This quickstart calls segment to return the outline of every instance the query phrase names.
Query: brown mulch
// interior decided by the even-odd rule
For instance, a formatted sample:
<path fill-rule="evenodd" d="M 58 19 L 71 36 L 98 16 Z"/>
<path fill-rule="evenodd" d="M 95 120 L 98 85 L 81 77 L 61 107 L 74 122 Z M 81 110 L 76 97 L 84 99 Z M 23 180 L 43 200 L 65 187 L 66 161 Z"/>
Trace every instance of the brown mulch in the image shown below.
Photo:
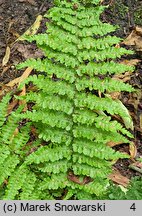
<path fill-rule="evenodd" d="M 37 16 L 40 14 L 42 15 L 48 10 L 52 3 L 50 1 L 44 0 L 0 0 L 0 83 L 7 83 L 17 77 L 21 75 L 21 71 L 15 69 L 15 65 L 29 57 L 33 57 L 32 53 L 36 54 L 33 56 L 40 57 L 40 54 L 41 55 L 34 44 L 30 45 L 30 44 L 20 42 L 13 44 L 17 38 L 25 32 L 34 22 Z M 9 46 L 11 50 L 10 58 L 7 65 L 3 67 L 2 66 L 2 60 L 5 54 L 6 48 L 8 46 Z M 41 31 L 45 30 L 42 28 L 43 24 L 42 23 L 40 30 Z"/>

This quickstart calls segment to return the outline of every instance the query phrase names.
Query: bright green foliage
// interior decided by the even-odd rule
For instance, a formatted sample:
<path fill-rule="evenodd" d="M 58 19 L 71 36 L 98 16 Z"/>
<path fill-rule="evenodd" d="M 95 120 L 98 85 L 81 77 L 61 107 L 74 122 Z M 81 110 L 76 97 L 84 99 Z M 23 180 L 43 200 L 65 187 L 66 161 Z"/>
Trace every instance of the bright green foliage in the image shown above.
<path fill-rule="evenodd" d="M 7 109 L 7 105 L 10 99 L 10 95 L 8 94 L 4 97 L 3 98 L 0 104 L 0 127 L 3 126 L 4 123 L 6 119 Z"/>
<path fill-rule="evenodd" d="M 112 185 L 112 184 L 108 187 L 106 195 L 104 197 L 100 197 L 100 199 L 118 200 L 142 200 L 142 178 L 140 177 L 133 177 L 130 182 L 126 190 L 126 187 L 125 189 L 121 189 L 121 187 L 116 185 Z"/>
<path fill-rule="evenodd" d="M 21 189 L 20 199 L 29 199 L 32 192 L 35 186 L 36 177 L 34 173 L 29 170 L 28 166 L 24 165 L 25 159 L 29 153 L 30 149 L 35 147 L 37 143 L 39 144 L 38 140 L 30 146 L 27 149 L 26 146 L 30 138 L 30 122 L 23 126 L 19 126 L 19 122 L 21 121 L 22 117 L 20 114 L 23 108 L 24 107 L 20 107 L 16 110 L 12 112 L 9 116 L 7 115 L 8 103 L 11 97 L 8 93 L 0 103 L 1 112 L 0 121 L 1 119 L 0 132 L 0 199 L 12 200 L 13 199 L 18 199 L 19 195 L 19 189 Z"/>
<path fill-rule="evenodd" d="M 133 129 L 132 121 L 127 109 L 118 99 L 112 99 L 110 94 L 117 91 L 126 91 L 130 92 L 134 90 L 130 85 L 113 79 L 112 75 L 134 70 L 134 67 L 123 65 L 114 61 L 115 59 L 133 52 L 122 48 L 118 48 L 113 45 L 119 43 L 121 39 L 114 36 L 108 36 L 108 33 L 112 32 L 117 28 L 108 24 L 101 22 L 100 15 L 106 7 L 99 5 L 100 0 L 74 0 L 70 1 L 64 0 L 54 0 L 55 5 L 45 16 L 51 20 L 47 25 L 47 33 L 26 37 L 29 42 L 35 41 L 38 47 L 44 51 L 45 55 L 45 59 L 29 59 L 17 67 L 22 68 L 28 66 L 34 68 L 38 72 L 37 75 L 31 76 L 23 83 L 28 84 L 32 82 L 35 87 L 35 91 L 31 91 L 24 96 L 18 97 L 19 99 L 34 103 L 32 110 L 17 114 L 17 118 L 27 119 L 36 129 L 38 136 L 38 140 L 32 144 L 36 147 L 36 151 L 30 152 L 27 144 L 29 137 L 30 123 L 20 129 L 20 133 L 18 133 L 12 140 L 11 137 L 17 126 L 16 114 L 11 115 L 2 129 L 4 146 L 2 146 L 1 154 L 4 154 L 2 160 L 10 160 L 6 173 L 1 182 L 8 177 L 8 183 L 4 197 L 4 199 L 54 199 L 59 198 L 66 199 L 86 197 L 88 200 L 95 196 L 101 196 L 105 193 L 109 184 L 108 176 L 111 172 L 112 168 L 112 162 L 120 158 L 128 158 L 128 154 L 117 152 L 108 146 L 107 142 L 129 143 L 134 136 L 126 129 Z M 122 124 L 113 119 L 117 115 L 125 122 Z M 5 104 L 8 99 L 4 99 L 2 103 L 3 109 L 5 114 Z M 85 178 L 89 178 L 88 182 L 84 183 Z M 3 116 L 1 121 L 6 121 Z M 22 132 L 24 136 L 20 136 Z M 12 176 L 10 172 L 14 172 Z M 66 190 L 66 194 L 62 193 Z M 5 132 L 9 130 L 8 134 Z"/>
<path fill-rule="evenodd" d="M 125 188 L 119 185 L 115 185 L 111 183 L 107 188 L 106 194 L 102 196 L 91 195 L 90 193 L 82 191 L 77 190 L 75 194 L 75 199 L 80 200 L 97 200 L 95 199 L 104 200 L 142 200 L 142 189 L 141 191 L 142 185 L 142 178 L 140 177 L 136 177 L 132 178 L 128 186 Z M 71 193 L 71 192 L 72 191 L 68 192 Z"/>

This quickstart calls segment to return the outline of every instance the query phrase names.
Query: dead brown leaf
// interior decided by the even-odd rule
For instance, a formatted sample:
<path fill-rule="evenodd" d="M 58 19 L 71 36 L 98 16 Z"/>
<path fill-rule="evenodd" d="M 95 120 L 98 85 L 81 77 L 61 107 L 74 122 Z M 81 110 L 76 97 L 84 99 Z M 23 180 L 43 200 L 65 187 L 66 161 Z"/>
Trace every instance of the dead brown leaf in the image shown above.
<path fill-rule="evenodd" d="M 113 170 L 115 171 L 111 172 L 113 173 L 109 175 L 109 178 L 114 182 L 125 187 L 127 187 L 127 186 L 129 183 L 129 179 L 126 177 L 120 174 L 120 172 L 116 169 Z"/>
<path fill-rule="evenodd" d="M 79 177 L 75 175 L 71 172 L 69 172 L 68 177 L 69 180 L 78 184 L 83 185 L 84 185 L 92 181 L 92 179 L 91 178 L 86 176 L 87 177 L 84 177 L 83 181 L 80 181 Z"/>
<path fill-rule="evenodd" d="M 14 107 L 18 104 L 18 100 L 16 99 L 15 99 L 8 105 L 8 109 L 7 114 L 9 115 L 12 111 Z"/>
<path fill-rule="evenodd" d="M 11 66 L 12 65 L 7 65 L 9 66 L 4 66 L 2 71 L 1 76 L 3 76 L 3 74 L 7 72 Z"/>
<path fill-rule="evenodd" d="M 37 137 L 38 133 L 37 135 L 37 131 L 36 128 L 32 127 L 31 128 L 31 133 L 35 136 Z"/>
<path fill-rule="evenodd" d="M 116 48 L 120 48 L 120 44 L 116 44 L 115 46 Z"/>
<path fill-rule="evenodd" d="M 102 94 L 101 91 L 98 91 L 98 94 L 101 99 Z"/>
<path fill-rule="evenodd" d="M 34 68 L 29 67 L 23 72 L 25 73 L 21 74 L 23 75 L 13 80 L 6 84 L 6 86 L 11 87 L 12 87 L 18 84 L 18 85 L 22 82 L 29 76 L 33 69 Z"/>
<path fill-rule="evenodd" d="M 112 77 L 112 79 L 124 81 L 122 82 L 126 82 L 129 81 L 131 77 L 130 78 L 131 73 L 129 72 L 124 73 L 126 74 L 117 74 Z"/>
<path fill-rule="evenodd" d="M 8 63 L 10 56 L 10 47 L 8 46 L 7 45 L 5 55 L 2 61 L 2 66 L 4 66 Z"/>
<path fill-rule="evenodd" d="M 11 34 L 17 38 L 21 37 L 20 36 L 17 32 L 18 31 L 14 31 L 16 30 L 11 28 L 9 31 Z"/>
<path fill-rule="evenodd" d="M 113 142 L 115 141 L 111 141 L 107 143 L 108 146 L 113 147 L 117 145 L 123 144 L 124 142 L 125 141 Z"/>
<path fill-rule="evenodd" d="M 123 44 L 128 45 L 135 46 L 136 50 L 138 51 L 142 51 L 142 28 L 137 26 L 136 26 L 132 32 L 130 34 L 123 42 Z"/>
<path fill-rule="evenodd" d="M 112 77 L 112 79 L 119 80 L 120 80 L 124 82 L 126 82 L 130 80 L 131 78 L 131 76 L 132 72 L 128 71 L 123 74 L 117 74 Z M 140 62 L 142 61 L 139 59 L 132 59 L 130 60 L 124 60 L 119 63 L 121 64 L 131 66 L 135 66 Z"/>
<path fill-rule="evenodd" d="M 121 93 L 119 92 L 113 92 L 108 94 L 112 97 L 111 98 L 115 100 L 115 99 L 119 99 L 119 97 Z"/>
<path fill-rule="evenodd" d="M 132 141 L 129 146 L 129 150 L 131 158 L 132 159 L 134 159 L 135 158 L 137 154 L 137 150 L 136 146 Z"/>
<path fill-rule="evenodd" d="M 6 94 L 11 91 L 12 91 L 12 88 L 8 86 L 4 85 L 6 84 L 0 83 L 0 89 L 1 87 L 0 94 L 0 99 Z"/>
<path fill-rule="evenodd" d="M 140 62 L 142 61 L 139 59 L 132 59 L 130 60 L 126 60 L 119 62 L 122 64 L 124 64 L 130 66 L 135 66 Z"/>
<path fill-rule="evenodd" d="M 141 90 L 142 89 L 138 90 L 137 91 L 132 94 L 134 95 L 131 95 L 129 101 L 128 99 L 128 104 L 130 104 L 134 106 L 135 110 L 137 110 L 139 105 L 142 103 L 140 103 L 142 96 Z"/>
<path fill-rule="evenodd" d="M 20 52 L 25 59 L 34 58 L 42 58 L 44 54 L 43 53 L 41 50 L 37 49 L 35 49 L 37 50 L 33 49 L 33 44 L 31 45 L 18 44 L 17 43 L 16 48 L 18 51 L 19 52 Z"/>
<path fill-rule="evenodd" d="M 30 3 L 30 4 L 35 6 L 36 4 L 35 0 L 19 0 L 19 2 L 25 2 Z"/>
<path fill-rule="evenodd" d="M 37 150 L 38 148 L 39 147 L 34 147 L 30 149 L 28 153 L 27 151 L 27 155 L 26 153 L 27 156 L 31 154 Z"/>
<path fill-rule="evenodd" d="M 6 178 L 4 181 L 5 186 L 6 185 L 8 184 L 8 180 Z"/>
<path fill-rule="evenodd" d="M 31 27 L 22 35 L 18 38 L 15 42 L 19 40 L 22 41 L 20 40 L 25 40 L 24 37 L 25 36 L 32 35 L 36 34 L 40 26 L 41 20 L 42 20 L 42 16 L 40 15 L 38 15 L 35 21 Z"/>
<path fill-rule="evenodd" d="M 80 182 L 79 177 L 75 176 L 72 172 L 69 172 L 68 177 L 69 180 L 78 184 L 82 184 L 82 182 Z"/>

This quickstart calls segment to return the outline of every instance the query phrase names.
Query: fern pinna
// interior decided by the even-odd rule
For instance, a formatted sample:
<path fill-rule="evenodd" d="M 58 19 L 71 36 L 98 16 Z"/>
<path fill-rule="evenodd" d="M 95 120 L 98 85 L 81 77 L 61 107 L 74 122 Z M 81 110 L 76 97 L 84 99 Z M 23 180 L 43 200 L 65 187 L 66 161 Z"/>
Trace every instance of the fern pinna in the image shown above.
<path fill-rule="evenodd" d="M 73 198 L 80 199 L 92 199 L 96 196 L 99 196 L 105 192 L 109 183 L 108 175 L 111 173 L 113 161 L 122 158 L 129 158 L 127 154 L 117 152 L 106 144 L 110 142 L 123 143 L 129 143 L 133 135 L 126 129 L 133 129 L 133 125 L 128 111 L 120 100 L 111 98 L 111 93 L 115 92 L 126 91 L 130 92 L 134 90 L 130 85 L 114 79 L 113 80 L 112 75 L 134 70 L 133 66 L 123 65 L 114 60 L 124 55 L 133 53 L 132 52 L 114 45 L 119 43 L 121 39 L 115 36 L 109 36 L 108 34 L 115 31 L 116 27 L 100 21 L 100 15 L 103 11 L 105 7 L 100 4 L 100 0 L 55 0 L 54 5 L 45 16 L 50 20 L 47 24 L 47 29 L 46 33 L 25 37 L 29 42 L 36 41 L 38 47 L 45 52 L 45 59 L 29 59 L 25 62 L 19 65 L 19 68 L 27 67 L 32 67 L 39 73 L 30 77 L 25 81 L 25 85 L 31 82 L 36 86 L 36 90 L 28 93 L 22 99 L 34 103 L 32 110 L 21 114 L 21 118 L 28 119 L 36 128 L 41 143 L 38 147 L 37 150 L 26 157 L 23 165 L 34 177 L 35 186 L 29 192 L 28 199 L 42 199 L 55 198 L 69 199 Z M 123 121 L 125 126 L 121 125 L 118 121 L 114 120 L 117 114 Z M 7 190 L 7 194 L 10 194 L 11 186 Z M 6 196 L 10 199 L 16 197 Z"/>

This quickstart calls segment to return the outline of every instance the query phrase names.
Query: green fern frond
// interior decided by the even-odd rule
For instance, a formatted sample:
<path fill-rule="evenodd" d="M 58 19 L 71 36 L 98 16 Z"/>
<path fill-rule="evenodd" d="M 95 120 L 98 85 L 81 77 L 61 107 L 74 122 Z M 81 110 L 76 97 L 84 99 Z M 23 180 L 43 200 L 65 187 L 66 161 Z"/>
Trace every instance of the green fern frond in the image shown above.
<path fill-rule="evenodd" d="M 78 200 L 93 200 L 93 196 L 89 193 L 82 191 L 80 191 L 78 190 L 75 195 L 75 198 Z"/>
<path fill-rule="evenodd" d="M 11 98 L 10 94 L 8 94 L 4 97 L 3 97 L 0 103 L 0 127 L 3 126 L 4 122 L 5 122 L 7 113 L 8 103 L 9 102 Z"/>
<path fill-rule="evenodd" d="M 11 200 L 15 199 L 15 196 L 19 194 L 19 190 L 21 189 L 23 185 L 25 185 L 26 180 L 28 177 L 30 173 L 29 172 L 28 168 L 26 166 L 22 165 L 23 166 L 17 167 L 17 168 L 13 174 L 9 179 L 8 185 L 5 193 L 4 200 Z M 28 185 L 27 186 L 28 188 Z M 32 186 L 31 187 L 32 189 Z"/>
<path fill-rule="evenodd" d="M 99 196 L 106 193 L 107 188 L 109 184 L 109 183 L 108 179 L 103 179 L 102 181 L 102 178 L 95 178 L 95 180 L 85 185 L 81 185 L 71 182 L 69 182 L 69 186 L 73 189 L 71 190 L 74 190 L 75 195 L 76 193 L 76 191 L 79 190 L 79 191 L 84 193 L 84 192 L 92 195 L 96 194 L 96 196 Z"/>
<path fill-rule="evenodd" d="M 53 149 L 47 146 L 43 146 L 39 148 L 38 149 L 37 151 L 31 154 L 26 158 L 25 162 L 26 164 L 30 164 L 34 163 L 37 164 L 45 162 L 54 162 L 62 159 L 65 158 L 69 160 L 70 160 L 71 157 L 70 150 L 67 146 L 63 145 L 65 146 L 60 146 L 56 147 Z"/>
<path fill-rule="evenodd" d="M 102 178 L 102 179 L 106 177 L 109 173 L 110 175 L 111 169 L 101 168 L 103 169 L 97 169 L 96 167 L 94 168 L 91 166 L 89 166 L 85 164 L 76 164 L 75 166 L 74 164 L 72 168 L 75 175 L 79 175 L 90 176 L 92 178 Z"/>
<path fill-rule="evenodd" d="M 48 125 L 52 127 L 55 127 L 64 129 L 68 131 L 71 130 L 72 126 L 72 122 L 69 116 L 66 114 L 62 112 L 59 113 L 58 111 L 48 110 L 50 109 L 45 109 L 42 114 L 40 111 L 38 112 L 35 110 L 31 111 L 33 112 L 27 111 L 27 112 L 22 114 L 21 117 L 26 118 L 24 119 L 28 119 L 34 122 L 41 122 L 45 125 Z"/>
<path fill-rule="evenodd" d="M 128 131 L 124 128 L 123 128 L 121 124 L 114 120 L 112 122 L 111 117 L 105 116 L 100 116 L 96 118 L 96 121 L 95 126 L 98 128 L 102 128 L 104 130 L 114 132 L 120 132 L 125 135 L 126 135 L 131 138 L 133 138 L 133 135 Z"/>
<path fill-rule="evenodd" d="M 36 177 L 34 173 L 30 172 L 29 171 L 27 177 L 26 175 L 26 180 L 22 187 L 22 192 L 20 194 L 20 200 L 27 200 L 31 199 L 31 195 L 32 195 L 34 191 L 35 185 L 37 183 L 36 181 Z"/>
<path fill-rule="evenodd" d="M 113 37 L 109 36 L 106 37 L 98 39 L 95 39 L 91 37 L 84 38 L 79 42 L 77 46 L 79 50 L 80 49 L 91 49 L 102 50 L 107 48 L 108 47 L 118 43 L 122 40 L 121 39 L 114 36 Z"/>
<path fill-rule="evenodd" d="M 98 74 L 102 75 L 113 74 L 120 74 L 126 72 L 124 71 L 128 71 L 132 72 L 134 69 L 134 67 L 132 66 L 130 66 L 118 63 L 111 61 L 107 61 L 109 62 L 103 62 L 99 63 L 89 62 L 87 65 L 81 64 L 77 70 L 77 74 L 80 76 L 83 76 L 85 74 L 91 76 L 89 77 L 93 77 L 95 75 L 100 75 Z"/>
<path fill-rule="evenodd" d="M 53 173 L 54 174 L 62 173 L 66 173 L 70 167 L 71 167 L 72 163 L 68 163 L 67 160 L 61 160 L 57 161 L 45 164 L 45 162 L 43 166 L 41 164 L 41 168 L 40 166 L 39 169 L 41 172 Z"/>
<path fill-rule="evenodd" d="M 76 87 L 78 91 L 81 91 L 87 89 L 85 88 L 89 88 L 90 91 L 95 90 L 101 91 L 103 94 L 106 90 L 108 93 L 115 92 L 119 92 L 121 88 L 121 91 L 125 91 L 130 92 L 134 91 L 134 89 L 131 85 L 123 83 L 122 81 L 116 80 L 110 78 L 100 79 L 96 77 L 88 79 L 85 78 L 85 77 L 77 80 L 76 81 Z"/>
<path fill-rule="evenodd" d="M 17 68 L 20 69 L 26 67 L 31 67 L 38 71 L 42 72 L 46 72 L 47 74 L 47 76 L 52 77 L 50 76 L 54 74 L 58 77 L 56 78 L 63 78 L 63 76 L 65 81 L 66 79 L 69 83 L 73 83 L 75 79 L 75 74 L 72 72 L 75 72 L 71 69 L 70 68 L 66 69 L 66 67 L 62 66 L 59 64 L 54 64 L 50 61 L 48 59 L 44 59 L 42 62 L 41 59 L 36 59 L 38 60 L 33 59 L 30 59 L 18 65 Z"/>
<path fill-rule="evenodd" d="M 72 113 L 73 109 L 73 103 L 72 101 L 68 99 L 68 100 L 64 97 L 57 96 L 55 95 L 51 95 L 53 96 L 44 93 L 44 92 L 38 94 L 38 97 L 36 92 L 30 92 L 26 97 L 24 96 L 14 96 L 18 99 L 26 99 L 26 103 L 27 102 L 33 101 L 37 103 L 37 107 L 38 106 L 44 109 L 48 108 L 49 109 L 57 111 L 61 111 L 69 115 Z"/>
<path fill-rule="evenodd" d="M 13 138 L 12 138 L 15 131 L 18 126 L 18 122 L 20 119 L 19 113 L 21 112 L 22 108 L 23 107 L 19 107 L 19 109 L 18 109 L 14 112 L 12 112 L 10 116 L 9 116 L 6 124 L 2 126 L 4 127 L 1 128 L 1 142 L 8 144 L 10 144 L 12 142 Z"/>
<path fill-rule="evenodd" d="M 0 165 L 4 165 L 3 164 L 6 158 L 10 155 L 10 151 L 7 145 L 0 145 Z"/>
<path fill-rule="evenodd" d="M 78 107 L 86 107 L 92 110 L 98 110 L 105 111 L 111 115 L 117 114 L 121 116 L 124 121 L 125 124 L 127 128 L 131 128 L 133 131 L 133 125 L 132 120 L 129 114 L 127 109 L 126 108 L 120 101 L 121 100 L 114 100 L 108 96 L 104 98 L 100 98 L 94 95 L 89 94 L 87 95 L 84 93 L 78 93 L 75 100 L 75 105 Z"/>
<path fill-rule="evenodd" d="M 23 126 L 16 136 L 15 135 L 10 145 L 10 149 L 16 154 L 20 155 L 20 156 L 24 155 L 24 151 L 23 149 L 28 142 L 29 138 L 30 140 L 30 135 L 29 135 L 31 127 L 30 129 L 30 125 L 32 124 L 25 124 L 27 125 Z"/>
<path fill-rule="evenodd" d="M 62 80 L 61 80 L 57 82 L 56 82 L 53 80 L 45 78 L 43 75 L 40 75 L 38 76 L 35 75 L 30 77 L 23 83 L 25 84 L 29 84 L 27 83 L 31 82 L 39 88 L 37 89 L 43 90 L 44 93 L 48 92 L 48 94 L 51 94 L 68 95 L 69 98 L 72 99 L 73 99 L 75 92 L 74 87 L 66 82 Z"/>
<path fill-rule="evenodd" d="M 129 158 L 129 155 L 123 153 L 117 152 L 109 147 L 104 145 L 104 143 L 99 143 L 91 141 L 79 139 L 73 143 L 73 151 L 76 153 L 83 154 L 92 158 L 95 157 L 99 158 L 100 159 L 113 160 L 117 160 L 119 158 Z"/>
<path fill-rule="evenodd" d="M 6 177 L 8 181 L 5 191 L 4 199 L 68 199 L 74 197 L 87 197 L 93 199 L 105 194 L 109 185 L 109 180 L 108 176 L 112 170 L 112 163 L 120 158 L 130 158 L 128 154 L 116 151 L 107 145 L 109 142 L 124 143 L 130 143 L 133 136 L 127 129 L 133 129 L 133 123 L 130 114 L 120 100 L 111 98 L 111 93 L 125 91 L 130 92 L 135 91 L 133 87 L 120 81 L 113 79 L 111 75 L 124 73 L 127 71 L 133 72 L 134 67 L 118 63 L 117 59 L 124 55 L 131 54 L 134 52 L 116 46 L 122 39 L 112 36 L 108 36 L 108 33 L 113 32 L 117 27 L 101 22 L 100 15 L 106 7 L 100 5 L 100 0 L 55 0 L 54 5 L 45 16 L 51 21 L 47 23 L 47 30 L 44 34 L 40 34 L 24 37 L 30 42 L 35 41 L 38 47 L 43 51 L 45 55 L 44 59 L 29 59 L 19 65 L 18 68 L 30 67 L 37 71 L 37 75 L 31 76 L 24 81 L 20 88 L 25 84 L 33 83 L 33 91 L 29 90 L 25 96 L 15 96 L 17 99 L 26 101 L 27 105 L 32 103 L 32 109 L 22 113 L 17 111 L 10 115 L 6 124 L 5 114 L 3 114 L 3 124 L 1 135 L 5 148 L 1 149 L 2 160 L 1 164 L 13 158 L 17 158 L 17 164 L 13 165 L 12 173 L 7 169 L 8 174 L 3 177 L 2 183 Z M 13 136 L 15 129 L 19 126 L 17 122 L 22 120 L 30 122 L 19 129 L 18 133 Z M 32 127 L 36 130 L 34 137 L 34 141 L 31 141 Z M 121 123 L 114 119 L 116 115 L 123 122 Z M 83 178 L 89 178 L 88 183 L 83 183 Z M 70 178 L 70 173 L 72 173 L 73 178 Z M 15 180 L 19 181 L 16 186 Z M 24 137 L 20 137 L 22 133 Z"/>
<path fill-rule="evenodd" d="M 83 154 L 74 154 L 73 157 L 73 161 L 74 163 L 85 164 L 96 167 L 101 169 L 102 168 L 107 167 L 109 168 L 111 164 L 111 162 L 109 161 L 104 161 L 96 157 L 95 159 L 95 157 L 91 158 L 90 157 Z"/>
<path fill-rule="evenodd" d="M 68 182 L 68 180 L 66 174 L 62 173 L 60 174 L 56 174 L 58 175 L 52 174 L 52 176 L 50 177 L 46 177 L 41 183 L 40 185 L 39 183 L 39 190 L 44 190 L 46 189 L 51 190 L 55 190 L 61 188 L 65 188 L 67 186 Z"/>
<path fill-rule="evenodd" d="M 63 143 L 67 145 L 69 145 L 71 142 L 72 138 L 68 131 L 60 130 L 62 129 L 48 127 L 48 129 L 44 127 L 46 126 L 42 125 L 42 127 L 40 124 L 39 128 L 37 124 L 39 136 L 39 138 L 41 138 L 47 142 L 50 141 L 54 143 L 62 144 Z"/>
<path fill-rule="evenodd" d="M 87 60 L 92 61 L 94 59 L 97 61 L 102 61 L 110 59 L 114 59 L 119 58 L 123 55 L 128 54 L 133 54 L 133 52 L 129 50 L 127 50 L 123 48 L 119 48 L 119 49 L 115 47 L 113 47 L 105 49 L 105 52 L 101 50 L 102 51 L 97 51 L 91 50 L 91 51 L 89 50 L 81 51 L 78 53 L 78 57 L 77 58 L 79 62 L 84 62 L 82 61 Z"/>
<path fill-rule="evenodd" d="M 0 186 L 4 181 L 4 180 L 8 178 L 12 173 L 13 175 L 13 172 L 18 164 L 19 162 L 18 156 L 16 155 L 9 155 L 3 163 L 4 164 L 0 166 Z"/>

